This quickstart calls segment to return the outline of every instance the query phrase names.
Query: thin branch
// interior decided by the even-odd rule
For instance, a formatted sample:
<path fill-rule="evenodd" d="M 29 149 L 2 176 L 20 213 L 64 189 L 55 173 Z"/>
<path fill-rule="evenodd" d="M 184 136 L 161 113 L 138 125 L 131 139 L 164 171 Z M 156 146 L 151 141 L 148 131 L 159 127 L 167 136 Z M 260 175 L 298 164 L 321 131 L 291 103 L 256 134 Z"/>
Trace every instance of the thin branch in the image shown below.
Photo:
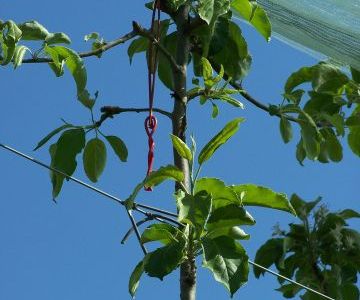
<path fill-rule="evenodd" d="M 138 113 L 145 112 L 149 112 L 150 108 L 123 108 L 116 106 L 105 106 L 101 108 L 101 110 L 102 114 L 99 121 L 95 122 L 95 127 L 100 127 L 105 120 L 109 118 L 113 118 L 113 116 L 121 113 L 130 112 L 134 112 Z M 161 114 L 171 119 L 172 119 L 172 113 L 169 112 L 158 108 L 153 108 L 152 110 Z"/>
<path fill-rule="evenodd" d="M 270 108 L 269 106 L 264 104 L 256 99 L 252 96 L 246 91 L 245 91 L 240 83 L 234 80 L 230 80 L 229 84 L 234 88 L 238 90 L 241 96 L 254 105 L 262 110 L 268 112 L 266 113 L 270 113 Z M 302 121 L 298 119 L 284 114 L 276 113 L 272 115 L 276 115 L 278 117 L 284 117 L 290 121 L 296 122 L 297 123 L 301 123 Z M 217 73 L 219 73 L 220 69 L 220 67 L 217 63 L 212 60 L 210 60 L 211 64 Z M 227 80 L 231 77 L 225 73 L 223 77 L 225 79 L 223 80 Z"/>
<path fill-rule="evenodd" d="M 181 66 L 177 64 L 176 60 L 175 59 L 169 51 L 161 44 L 159 40 L 154 37 L 151 33 L 151 32 L 145 29 L 140 25 L 137 22 L 133 21 L 133 31 L 137 33 L 139 35 L 148 38 L 163 54 L 166 57 L 170 64 L 172 68 L 175 72 L 181 72 L 183 71 Z"/>
<path fill-rule="evenodd" d="M 85 52 L 80 52 L 78 53 L 81 58 L 89 57 L 93 56 L 97 56 L 116 46 L 120 44 L 122 44 L 138 35 L 138 33 L 134 31 L 132 31 L 119 38 L 107 43 L 103 46 L 97 49 L 91 51 Z M 50 58 L 33 58 L 29 59 L 25 59 L 21 62 L 23 63 L 49 63 L 54 61 Z"/>
<path fill-rule="evenodd" d="M 141 236 L 137 226 L 137 224 L 132 214 L 131 210 L 129 210 L 124 206 L 130 220 L 134 229 L 137 239 L 142 250 L 145 256 L 147 254 L 147 250 L 141 240 Z"/>

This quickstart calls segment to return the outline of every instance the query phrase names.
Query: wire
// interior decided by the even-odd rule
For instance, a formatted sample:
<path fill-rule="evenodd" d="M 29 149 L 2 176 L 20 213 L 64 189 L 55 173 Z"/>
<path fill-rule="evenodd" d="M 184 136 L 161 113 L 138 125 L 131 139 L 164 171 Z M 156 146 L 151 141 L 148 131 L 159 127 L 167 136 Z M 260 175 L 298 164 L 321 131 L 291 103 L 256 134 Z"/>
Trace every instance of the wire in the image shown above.
<path fill-rule="evenodd" d="M 125 206 L 125 201 L 121 200 L 118 198 L 108 193 L 90 185 L 74 177 L 68 175 L 63 172 L 41 162 L 15 149 L 1 143 L 0 142 L 0 147 L 1 147 L 17 155 L 43 167 L 50 170 L 60 174 L 73 181 L 106 197 L 111 199 L 117 203 Z M 313 289 L 295 281 L 280 274 L 275 272 L 252 261 L 248 260 L 249 264 L 259 268 L 275 276 L 297 285 L 307 290 L 325 298 L 329 300 L 336 300 Z M 177 216 L 176 214 L 169 212 L 156 208 L 149 206 L 136 203 L 135 206 L 142 207 L 151 210 L 166 214 L 172 216 Z M 142 245 L 142 249 L 146 254 L 146 249 Z M 133 228 L 136 232 L 137 227 Z M 134 220 L 130 218 L 133 223 Z"/>
<path fill-rule="evenodd" d="M 249 264 L 250 264 L 259 268 L 269 273 L 285 280 L 289 282 L 297 285 L 311 292 L 330 300 L 335 300 L 335 299 L 330 297 L 315 290 L 302 284 L 295 281 L 280 274 L 273 271 L 258 264 L 250 260 L 248 260 Z"/>
<path fill-rule="evenodd" d="M 77 183 L 110 199 L 119 204 L 125 205 L 125 201 L 122 200 L 104 191 L 86 183 L 72 176 L 67 175 L 67 174 L 48 165 L 15 149 L 8 146 L 4 144 L 0 143 L 0 147 L 1 147 L 11 152 L 32 162 L 52 171 L 59 174 L 64 176 L 64 177 Z M 134 203 L 135 207 L 139 207 L 157 212 L 170 216 L 177 217 L 177 215 L 171 212 L 153 207 L 151 206 L 145 205 L 138 203 Z"/>

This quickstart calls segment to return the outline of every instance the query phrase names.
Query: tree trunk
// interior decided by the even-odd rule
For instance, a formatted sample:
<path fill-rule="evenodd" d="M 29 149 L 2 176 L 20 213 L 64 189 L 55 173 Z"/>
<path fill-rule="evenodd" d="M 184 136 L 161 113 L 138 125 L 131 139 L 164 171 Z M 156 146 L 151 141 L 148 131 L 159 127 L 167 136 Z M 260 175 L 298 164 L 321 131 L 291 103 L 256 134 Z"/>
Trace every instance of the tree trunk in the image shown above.
<path fill-rule="evenodd" d="M 175 17 L 178 32 L 176 60 L 178 65 L 180 66 L 180 70 L 174 70 L 173 74 L 174 84 L 174 102 L 172 122 L 172 129 L 174 134 L 185 142 L 186 140 L 186 132 L 187 122 L 186 118 L 187 102 L 186 90 L 187 66 L 189 56 L 190 44 L 189 37 L 186 33 L 186 29 L 189 19 L 189 6 L 185 5 L 180 8 Z M 194 258 L 191 247 L 188 248 L 188 259 L 180 266 L 180 300 L 195 300 L 196 296 L 196 267 Z M 175 165 L 182 170 L 185 176 L 184 185 L 190 192 L 191 181 L 188 161 L 179 156 L 174 148 L 173 152 Z M 176 186 L 176 190 L 181 187 Z"/>

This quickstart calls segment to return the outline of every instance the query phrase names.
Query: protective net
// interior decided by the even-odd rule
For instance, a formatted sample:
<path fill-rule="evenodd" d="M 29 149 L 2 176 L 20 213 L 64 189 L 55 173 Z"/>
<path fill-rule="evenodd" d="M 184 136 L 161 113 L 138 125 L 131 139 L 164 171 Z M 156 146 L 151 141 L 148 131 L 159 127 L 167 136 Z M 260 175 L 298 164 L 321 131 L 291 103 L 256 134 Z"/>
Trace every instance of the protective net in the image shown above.
<path fill-rule="evenodd" d="M 321 54 L 345 65 L 350 65 L 359 70 L 360 70 L 360 0 L 256 0 L 267 12 L 270 18 L 275 36 L 307 52 Z"/>

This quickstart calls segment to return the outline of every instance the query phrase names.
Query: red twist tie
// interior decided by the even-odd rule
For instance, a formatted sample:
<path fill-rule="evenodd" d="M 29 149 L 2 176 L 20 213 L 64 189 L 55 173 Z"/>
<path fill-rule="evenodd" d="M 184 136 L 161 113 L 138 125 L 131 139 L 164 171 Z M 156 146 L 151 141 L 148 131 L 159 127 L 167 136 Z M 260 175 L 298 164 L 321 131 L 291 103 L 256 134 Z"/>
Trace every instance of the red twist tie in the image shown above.
<path fill-rule="evenodd" d="M 152 171 L 154 159 L 154 155 L 155 143 L 153 137 L 153 135 L 156 130 L 157 124 L 157 120 L 155 116 L 151 115 L 146 118 L 144 123 L 146 132 L 148 136 L 148 145 L 149 149 L 148 154 L 148 165 L 147 176 L 149 176 Z M 148 187 L 144 189 L 147 191 L 152 191 L 152 187 Z"/>

